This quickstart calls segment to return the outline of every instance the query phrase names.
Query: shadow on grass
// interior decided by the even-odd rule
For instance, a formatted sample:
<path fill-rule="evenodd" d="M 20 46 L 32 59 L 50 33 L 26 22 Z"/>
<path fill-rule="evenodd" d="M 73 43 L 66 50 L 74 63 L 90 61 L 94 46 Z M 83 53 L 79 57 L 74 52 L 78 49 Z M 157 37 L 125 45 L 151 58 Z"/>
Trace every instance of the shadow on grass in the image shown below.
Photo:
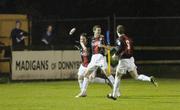
<path fill-rule="evenodd" d="M 180 95 L 175 95 L 171 94 L 173 95 L 155 95 L 147 96 L 139 95 L 135 95 L 131 96 L 133 95 L 129 96 L 121 96 L 117 99 L 121 99 L 125 100 L 123 99 L 128 100 L 139 100 L 143 99 L 141 100 L 148 99 L 160 99 L 164 98 L 167 99 L 171 98 L 175 99 L 173 98 L 180 99 Z M 105 94 L 105 96 L 100 95 L 102 96 L 89 96 L 87 97 L 94 98 L 107 98 Z"/>

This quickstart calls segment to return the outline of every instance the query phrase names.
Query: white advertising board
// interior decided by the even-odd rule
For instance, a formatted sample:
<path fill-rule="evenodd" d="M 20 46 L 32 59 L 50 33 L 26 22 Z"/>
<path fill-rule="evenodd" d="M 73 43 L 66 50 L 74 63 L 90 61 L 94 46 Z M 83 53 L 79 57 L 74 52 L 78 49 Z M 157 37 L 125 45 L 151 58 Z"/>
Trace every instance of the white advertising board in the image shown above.
<path fill-rule="evenodd" d="M 79 51 L 75 51 L 71 50 L 67 51 L 68 50 L 64 51 L 13 51 L 12 54 L 12 80 L 27 80 L 46 79 L 72 79 L 77 78 L 77 72 L 79 67 L 81 63 L 81 60 Z"/>

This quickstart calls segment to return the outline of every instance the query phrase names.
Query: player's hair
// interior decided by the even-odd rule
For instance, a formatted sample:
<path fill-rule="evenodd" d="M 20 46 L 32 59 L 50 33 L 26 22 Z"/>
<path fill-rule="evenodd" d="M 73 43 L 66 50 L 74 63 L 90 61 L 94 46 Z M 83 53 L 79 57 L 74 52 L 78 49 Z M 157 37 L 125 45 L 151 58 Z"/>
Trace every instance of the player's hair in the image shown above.
<path fill-rule="evenodd" d="M 80 36 L 82 36 L 87 37 L 87 33 L 81 33 Z"/>
<path fill-rule="evenodd" d="M 47 27 L 51 26 L 52 27 L 54 26 L 52 24 L 48 24 Z"/>
<path fill-rule="evenodd" d="M 118 25 L 117 28 L 117 32 L 121 34 L 124 34 L 125 33 L 125 29 L 123 25 Z"/>
<path fill-rule="evenodd" d="M 21 24 L 21 21 L 20 20 L 16 20 L 16 24 L 19 23 Z"/>
<path fill-rule="evenodd" d="M 101 26 L 99 25 L 94 25 L 93 28 L 93 33 L 96 29 L 97 28 L 101 28 Z"/>

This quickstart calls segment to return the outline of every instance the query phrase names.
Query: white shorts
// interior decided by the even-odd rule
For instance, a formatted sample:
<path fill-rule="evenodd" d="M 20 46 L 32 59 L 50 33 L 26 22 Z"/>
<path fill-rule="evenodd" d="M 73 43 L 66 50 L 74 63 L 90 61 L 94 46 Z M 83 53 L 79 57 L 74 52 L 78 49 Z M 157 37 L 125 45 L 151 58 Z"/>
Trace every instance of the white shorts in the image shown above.
<path fill-rule="evenodd" d="M 77 72 L 78 76 L 83 76 L 84 78 L 85 74 L 85 73 L 87 69 L 87 67 L 85 67 L 81 64 L 78 70 L 78 74 Z M 96 74 L 96 70 L 95 70 L 93 71 L 92 72 L 92 73 L 90 77 L 93 79 L 94 77 L 95 79 Z"/>
<path fill-rule="evenodd" d="M 116 69 L 116 73 L 125 74 L 126 74 L 128 70 L 128 72 L 135 70 L 133 69 L 137 68 L 134 62 L 134 57 L 132 57 L 128 59 L 120 59 Z"/>
<path fill-rule="evenodd" d="M 106 56 L 102 56 L 104 57 L 104 68 L 107 69 L 108 68 L 108 64 L 107 61 Z"/>
<path fill-rule="evenodd" d="M 81 64 L 78 71 L 78 76 L 84 76 L 87 69 L 87 67 L 85 67 Z"/>
<path fill-rule="evenodd" d="M 94 54 L 94 56 L 93 54 L 90 62 L 87 68 L 90 72 L 92 72 L 96 70 L 97 70 L 98 66 L 99 67 L 103 70 L 105 70 L 107 67 L 107 63 L 104 56 L 101 54 Z"/>

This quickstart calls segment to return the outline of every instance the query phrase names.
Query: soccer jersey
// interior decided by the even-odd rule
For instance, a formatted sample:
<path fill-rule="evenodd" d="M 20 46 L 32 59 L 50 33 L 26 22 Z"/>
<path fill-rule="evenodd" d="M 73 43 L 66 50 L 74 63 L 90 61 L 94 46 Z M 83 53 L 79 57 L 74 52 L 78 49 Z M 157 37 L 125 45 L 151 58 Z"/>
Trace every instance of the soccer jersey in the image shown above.
<path fill-rule="evenodd" d="M 104 55 L 105 51 L 103 47 L 99 47 L 103 44 L 104 45 L 105 44 L 104 39 L 104 38 L 105 37 L 101 36 L 96 38 L 94 37 L 93 36 L 91 44 L 92 50 L 92 54 L 100 54 Z"/>
<path fill-rule="evenodd" d="M 121 36 L 117 38 L 116 43 L 118 52 L 117 50 L 116 55 L 118 55 L 121 59 L 125 58 L 129 58 L 133 56 L 133 43 L 131 39 L 129 37 L 124 34 L 122 35 Z"/>
<path fill-rule="evenodd" d="M 80 50 L 82 62 L 82 65 L 85 67 L 87 67 L 90 61 L 90 55 L 91 57 L 90 52 L 90 48 L 87 48 L 87 51 L 86 51 L 81 48 Z"/>

